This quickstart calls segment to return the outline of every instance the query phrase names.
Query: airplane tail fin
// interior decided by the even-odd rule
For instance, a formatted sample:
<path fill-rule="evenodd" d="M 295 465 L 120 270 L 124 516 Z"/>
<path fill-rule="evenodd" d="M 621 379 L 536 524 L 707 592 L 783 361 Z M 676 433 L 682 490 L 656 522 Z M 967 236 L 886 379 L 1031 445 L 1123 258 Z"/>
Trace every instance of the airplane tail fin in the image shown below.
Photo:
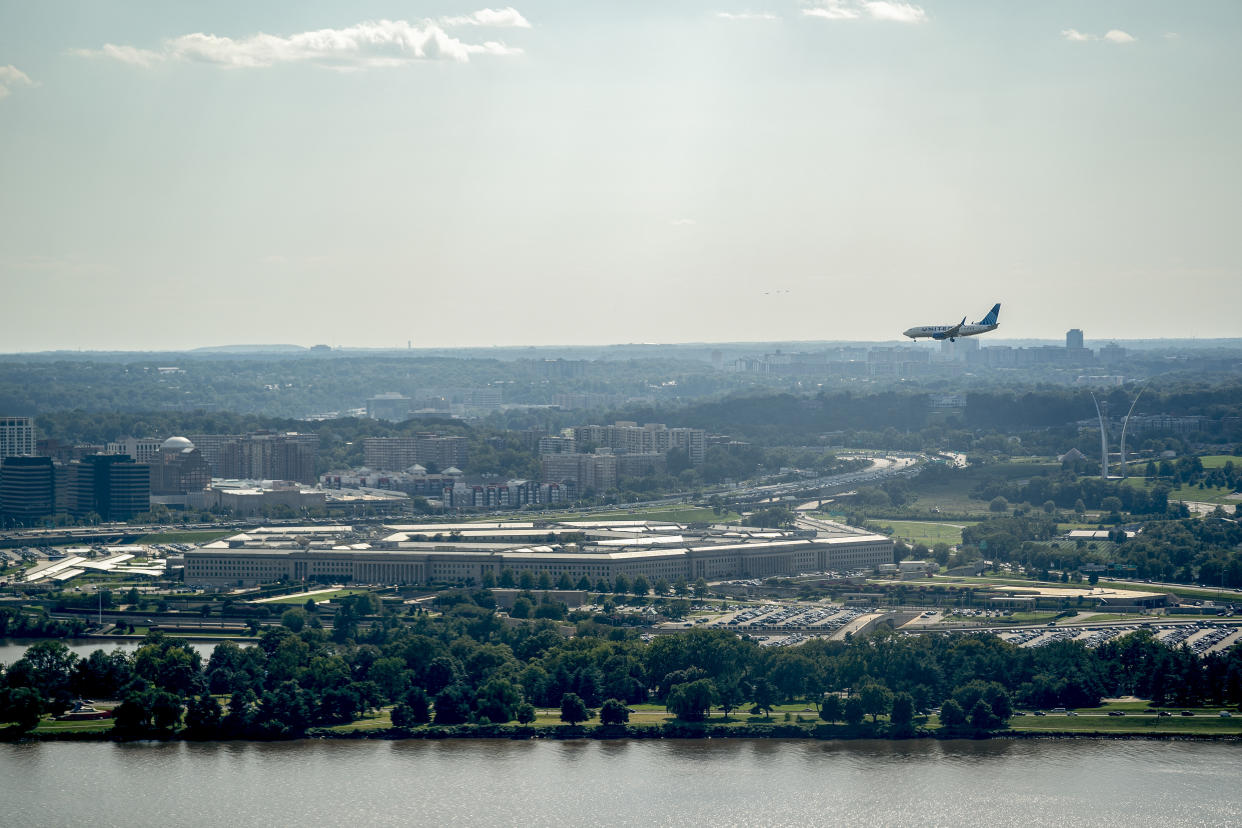
<path fill-rule="evenodd" d="M 978 323 L 982 325 L 993 325 L 998 324 L 999 313 L 1001 305 L 997 302 L 984 318 Z"/>

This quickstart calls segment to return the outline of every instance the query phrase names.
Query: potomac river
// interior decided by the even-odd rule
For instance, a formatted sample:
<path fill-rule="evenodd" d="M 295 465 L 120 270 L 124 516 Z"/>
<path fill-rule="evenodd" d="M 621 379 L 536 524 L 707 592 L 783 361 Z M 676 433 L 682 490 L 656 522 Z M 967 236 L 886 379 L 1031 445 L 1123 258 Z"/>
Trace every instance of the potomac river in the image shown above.
<path fill-rule="evenodd" d="M 1242 825 L 1242 744 L 1199 742 L 994 739 L 989 741 L 831 742 L 769 740 L 649 741 L 302 741 L 282 743 L 55 743 L 0 744 L 0 799 L 5 824 L 17 826 L 140 826 L 351 825 L 362 826 L 459 825 L 542 826 L 645 825 L 769 826 L 778 825 L 951 826 Z"/>

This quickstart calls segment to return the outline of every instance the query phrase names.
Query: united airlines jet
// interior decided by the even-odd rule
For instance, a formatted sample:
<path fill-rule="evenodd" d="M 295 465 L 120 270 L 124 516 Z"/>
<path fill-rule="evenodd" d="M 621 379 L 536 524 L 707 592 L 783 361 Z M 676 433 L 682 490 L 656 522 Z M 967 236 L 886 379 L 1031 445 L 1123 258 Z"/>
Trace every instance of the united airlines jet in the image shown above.
<path fill-rule="evenodd" d="M 1000 303 L 996 303 L 981 321 L 967 325 L 965 317 L 959 324 L 948 326 L 919 326 L 910 328 L 903 332 L 904 336 L 914 339 L 924 337 L 929 337 L 935 340 L 945 340 L 954 341 L 959 337 L 971 336 L 989 332 L 997 328 L 1000 308 Z"/>

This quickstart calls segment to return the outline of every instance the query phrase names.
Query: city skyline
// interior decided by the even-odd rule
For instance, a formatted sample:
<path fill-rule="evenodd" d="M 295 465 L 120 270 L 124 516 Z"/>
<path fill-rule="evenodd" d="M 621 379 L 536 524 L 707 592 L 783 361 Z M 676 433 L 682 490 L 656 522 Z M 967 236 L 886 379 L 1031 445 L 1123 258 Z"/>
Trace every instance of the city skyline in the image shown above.
<path fill-rule="evenodd" d="M 588 345 L 641 342 L 896 341 L 908 326 L 978 320 L 995 301 L 1005 303 L 998 338 L 1055 340 L 1080 327 L 1092 341 L 1236 336 L 1242 260 L 1231 225 L 1242 202 L 1237 142 L 1242 112 L 1228 104 L 1242 75 L 1236 43 L 1242 11 L 1235 3 L 1057 2 L 982 8 L 959 0 L 641 3 L 615 11 L 547 1 L 499 5 L 373 1 L 356 4 L 306 3 L 108 6 L 85 2 L 0 5 L 0 171 L 8 186 L 0 205 L 0 266 L 12 314 L 0 337 L 0 353 L 58 350 L 174 350 L 252 342 L 385 347 Z"/>

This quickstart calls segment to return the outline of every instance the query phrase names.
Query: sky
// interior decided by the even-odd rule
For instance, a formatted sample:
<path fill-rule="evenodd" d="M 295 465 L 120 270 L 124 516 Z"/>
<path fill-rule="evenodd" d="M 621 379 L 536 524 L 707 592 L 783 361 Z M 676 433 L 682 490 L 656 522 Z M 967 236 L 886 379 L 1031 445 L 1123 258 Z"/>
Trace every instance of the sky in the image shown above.
<path fill-rule="evenodd" d="M 804 0 L 645 1 L 423 2 L 0 0 L 0 352 L 64 349 L 163 350 L 238 343 L 403 347 L 779 340 L 894 340 L 910 326 L 974 321 L 1002 301 L 1000 337 L 1054 339 L 1080 327 L 1089 339 L 1242 336 L 1242 4 L 1234 0 Z"/>

